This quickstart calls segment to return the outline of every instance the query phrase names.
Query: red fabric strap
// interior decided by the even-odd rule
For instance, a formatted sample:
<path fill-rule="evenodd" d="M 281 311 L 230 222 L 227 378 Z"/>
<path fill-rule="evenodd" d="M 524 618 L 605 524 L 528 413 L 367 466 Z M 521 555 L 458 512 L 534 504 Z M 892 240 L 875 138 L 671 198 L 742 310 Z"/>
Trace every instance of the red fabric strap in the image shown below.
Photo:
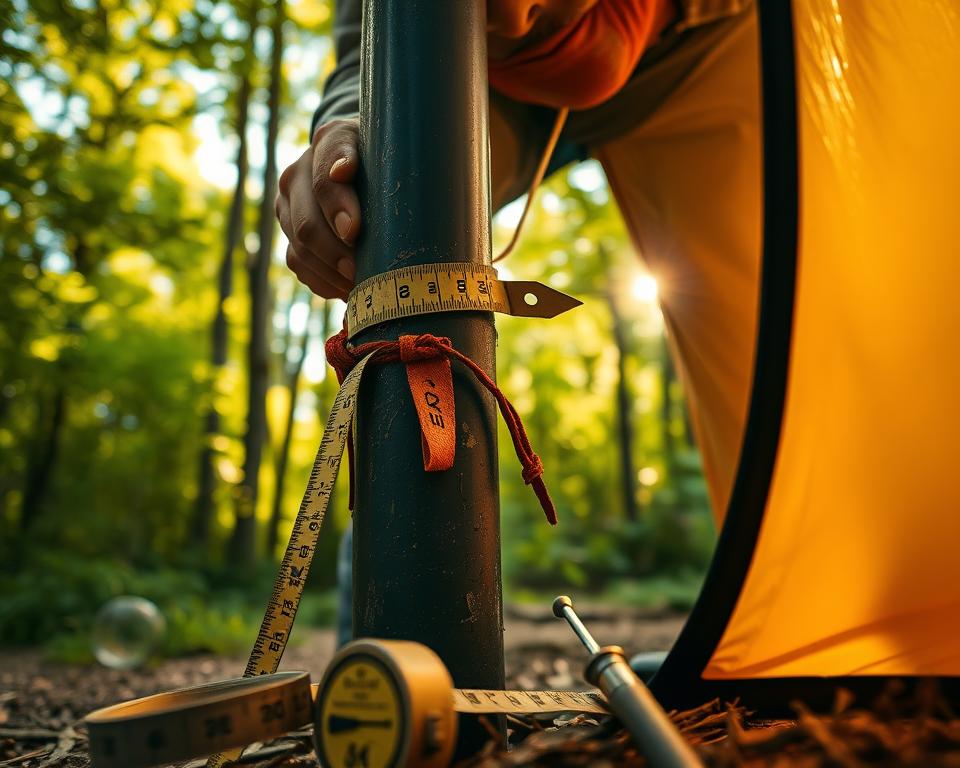
<path fill-rule="evenodd" d="M 428 446 L 442 464 L 446 455 L 440 445 L 451 438 L 455 447 L 455 423 L 452 410 L 453 404 L 452 379 L 448 398 L 450 410 L 440 413 L 451 416 L 443 421 L 444 426 L 439 435 L 435 424 L 430 424 L 430 430 L 424 430 L 424 416 L 421 412 L 421 405 L 429 424 L 431 413 L 437 414 L 425 392 L 432 392 L 440 399 L 435 404 L 443 408 L 447 401 L 439 390 L 445 383 L 435 363 L 443 360 L 449 373 L 450 361 L 455 359 L 467 367 L 477 379 L 494 397 L 508 428 L 518 457 L 522 466 L 522 476 L 525 483 L 531 485 L 551 526 L 557 524 L 556 511 L 542 478 L 543 466 L 539 457 L 533 450 L 518 413 L 493 380 L 471 359 L 454 348 L 449 339 L 428 334 L 400 336 L 399 341 L 368 342 L 353 348 L 348 347 L 346 329 L 326 341 L 327 360 L 335 370 L 340 384 L 359 360 L 372 352 L 377 352 L 371 363 L 404 362 L 407 366 L 407 373 L 422 429 L 425 466 L 428 471 Z M 348 441 L 348 457 L 351 468 L 350 509 L 353 509 L 353 460 L 352 441 Z M 431 368 L 417 368 L 424 365 L 435 366 Z"/>
<path fill-rule="evenodd" d="M 422 349 L 416 346 L 417 336 L 400 336 L 400 360 L 405 363 L 408 382 L 420 423 L 422 448 L 425 471 L 443 471 L 453 467 L 456 444 L 456 428 L 455 405 L 451 366 L 449 358 L 437 355 L 433 348 Z"/>

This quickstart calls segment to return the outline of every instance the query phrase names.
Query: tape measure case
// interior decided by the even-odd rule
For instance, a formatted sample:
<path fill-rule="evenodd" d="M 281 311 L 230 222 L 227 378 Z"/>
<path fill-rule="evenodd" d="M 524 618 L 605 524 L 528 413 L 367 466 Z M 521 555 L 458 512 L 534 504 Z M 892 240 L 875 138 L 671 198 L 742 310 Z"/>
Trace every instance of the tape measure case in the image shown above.
<path fill-rule="evenodd" d="M 407 641 L 363 639 L 351 642 L 337 653 L 323 677 L 316 702 L 314 736 L 317 754 L 322 764 L 331 768 L 391 768 L 398 765 L 416 768 L 440 768 L 449 765 L 456 741 L 457 719 L 451 695 L 453 682 L 445 666 L 435 653 L 421 644 Z"/>

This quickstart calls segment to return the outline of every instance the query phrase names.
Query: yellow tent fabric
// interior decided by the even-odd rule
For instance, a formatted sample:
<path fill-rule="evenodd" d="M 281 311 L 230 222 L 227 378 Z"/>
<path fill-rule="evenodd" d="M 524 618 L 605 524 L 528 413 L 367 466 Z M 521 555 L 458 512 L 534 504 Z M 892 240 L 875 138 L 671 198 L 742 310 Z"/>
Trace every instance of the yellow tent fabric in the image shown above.
<path fill-rule="evenodd" d="M 593 150 L 603 166 L 635 245 L 656 279 L 668 336 L 684 387 L 717 522 L 722 522 L 734 479 L 749 399 L 756 331 L 761 229 L 761 178 L 759 65 L 756 14 L 752 10 L 722 23 L 712 47 L 665 102 L 631 132 Z"/>
<path fill-rule="evenodd" d="M 772 484 L 752 562 L 732 617 L 703 675 L 711 679 L 865 675 L 960 675 L 960 435 L 960 295 L 960 5 L 954 0 L 796 0 L 793 4 L 800 145 L 800 228 L 794 322 L 784 418 Z"/>

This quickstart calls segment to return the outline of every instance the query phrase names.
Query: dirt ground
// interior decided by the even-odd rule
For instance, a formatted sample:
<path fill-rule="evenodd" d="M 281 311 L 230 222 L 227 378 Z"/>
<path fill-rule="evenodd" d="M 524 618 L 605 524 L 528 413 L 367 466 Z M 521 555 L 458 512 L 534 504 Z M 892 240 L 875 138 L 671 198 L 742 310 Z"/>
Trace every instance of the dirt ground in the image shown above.
<path fill-rule="evenodd" d="M 832 712 L 817 715 L 796 702 L 792 720 L 759 721 L 739 707 L 710 702 L 687 712 L 670 713 L 676 726 L 709 768 L 798 768 L 892 766 L 960 768 L 960 720 L 931 683 L 911 689 L 893 682 L 877 701 L 862 703 L 840 691 Z M 95 708 L 156 692 L 239 675 L 246 659 L 205 656 L 168 661 L 147 669 L 125 672 L 95 667 L 70 667 L 45 663 L 35 650 L 0 653 L 0 768 L 88 767 L 87 740 L 81 718 Z M 509 718 L 510 749 L 492 740 L 484 751 L 456 768 L 517 768 L 521 766 L 549 766 L 553 768 L 609 768 L 648 765 L 627 733 L 615 723 L 581 716 L 561 721 L 545 718 Z M 507 610 L 505 640 L 508 688 L 582 688 L 581 670 L 586 655 L 569 629 L 545 608 Z M 601 644 L 618 643 L 631 652 L 667 649 L 683 624 L 683 616 L 642 614 L 596 606 L 579 606 L 580 614 Z M 249 747 L 241 762 L 255 768 L 318 768 L 309 731 L 305 729 L 271 742 Z M 317 680 L 334 651 L 333 632 L 300 628 L 303 640 L 287 652 L 282 668 L 309 670 Z M 202 768 L 204 761 L 196 759 L 183 768 Z"/>
<path fill-rule="evenodd" d="M 45 662 L 39 652 L 31 650 L 7 651 L 0 653 L 0 766 L 14 765 L 35 768 L 58 765 L 85 766 L 85 733 L 81 720 L 92 709 L 158 692 L 241 675 L 246 658 L 205 656 L 165 661 L 148 668 L 132 671 L 120 671 L 97 667 L 64 666 Z M 548 608 L 525 607 L 505 610 L 505 653 L 509 688 L 584 688 L 582 666 L 588 656 L 568 626 L 554 617 Z M 577 608 L 600 643 L 618 643 L 631 652 L 667 649 L 682 628 L 683 615 L 646 614 L 586 604 Z M 333 631 L 298 628 L 299 641 L 285 653 L 281 669 L 309 671 L 317 682 L 334 652 Z"/>

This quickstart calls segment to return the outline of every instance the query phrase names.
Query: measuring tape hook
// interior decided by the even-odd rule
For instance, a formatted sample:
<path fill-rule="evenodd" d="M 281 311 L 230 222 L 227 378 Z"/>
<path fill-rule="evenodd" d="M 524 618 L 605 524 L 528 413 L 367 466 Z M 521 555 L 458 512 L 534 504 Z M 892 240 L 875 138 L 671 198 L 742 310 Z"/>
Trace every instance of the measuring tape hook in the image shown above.
<path fill-rule="evenodd" d="M 535 281 L 501 281 L 493 267 L 466 262 L 451 262 L 406 267 L 380 274 L 359 283 L 348 296 L 346 319 L 350 339 L 368 327 L 391 320 L 432 313 L 455 311 L 490 311 L 513 316 L 551 318 L 582 304 L 580 301 Z"/>

